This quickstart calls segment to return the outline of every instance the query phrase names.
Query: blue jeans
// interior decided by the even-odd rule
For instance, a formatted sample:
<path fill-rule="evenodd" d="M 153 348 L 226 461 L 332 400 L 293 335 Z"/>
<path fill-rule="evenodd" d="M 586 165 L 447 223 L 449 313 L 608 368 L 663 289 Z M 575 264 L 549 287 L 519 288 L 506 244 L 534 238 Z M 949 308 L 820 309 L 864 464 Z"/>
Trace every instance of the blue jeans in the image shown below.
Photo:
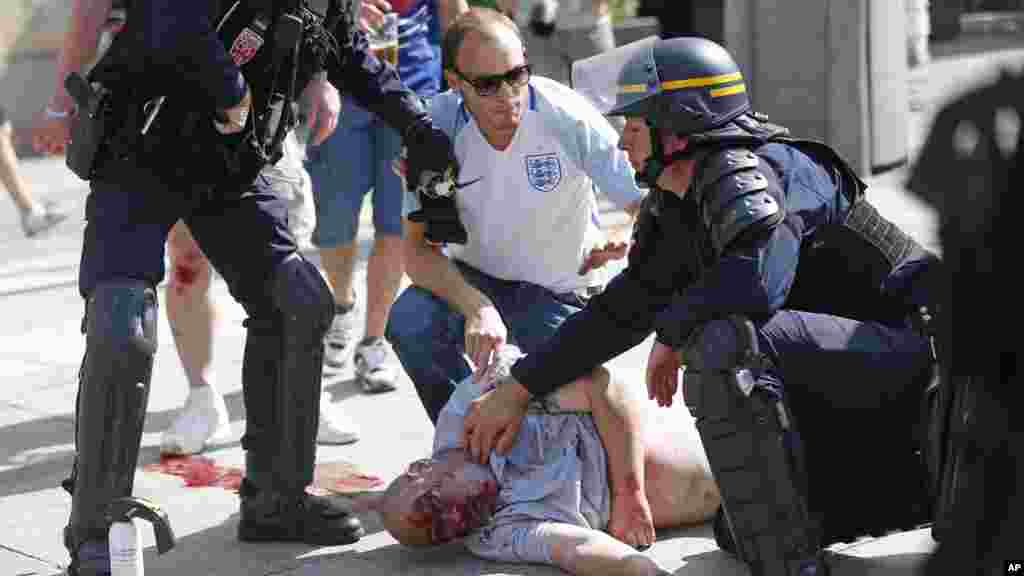
<path fill-rule="evenodd" d="M 457 384 L 472 373 L 464 357 L 465 317 L 432 293 L 416 286 L 410 286 L 401 294 L 392 307 L 387 324 L 386 335 L 404 368 L 412 380 L 431 421 L 435 423 Z M 529 354 L 554 333 L 565 320 L 585 306 L 585 299 L 575 293 L 557 294 L 538 285 L 526 282 L 499 280 L 459 262 L 455 262 L 464 278 L 493 302 L 508 330 L 510 341 Z"/>

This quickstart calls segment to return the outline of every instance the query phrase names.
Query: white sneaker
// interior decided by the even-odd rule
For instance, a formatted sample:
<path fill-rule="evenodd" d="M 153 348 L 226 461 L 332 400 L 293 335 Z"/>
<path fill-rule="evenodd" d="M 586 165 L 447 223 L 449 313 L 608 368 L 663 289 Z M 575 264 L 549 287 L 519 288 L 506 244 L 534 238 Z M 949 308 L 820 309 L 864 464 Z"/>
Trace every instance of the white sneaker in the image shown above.
<path fill-rule="evenodd" d="M 395 390 L 398 373 L 394 364 L 390 359 L 390 345 L 382 338 L 375 338 L 360 342 L 355 351 L 354 358 L 356 379 L 364 393 L 371 394 L 381 393 Z"/>
<path fill-rule="evenodd" d="M 341 369 L 347 365 L 355 336 L 357 318 L 354 309 L 348 312 L 335 314 L 330 327 L 324 338 L 324 366 L 334 369 Z"/>
<path fill-rule="evenodd" d="M 354 424 L 343 413 L 340 406 L 333 404 L 328 393 L 321 394 L 317 442 L 321 444 L 347 444 L 354 443 L 360 438 Z"/>
<path fill-rule="evenodd" d="M 21 223 L 25 236 L 32 237 L 48 230 L 55 226 L 67 218 L 69 214 L 68 210 L 59 206 L 53 202 L 48 201 L 38 204 L 31 209 L 21 213 Z"/>
<path fill-rule="evenodd" d="M 170 427 L 164 433 L 161 440 L 161 455 L 186 455 L 200 453 L 208 443 L 221 443 L 229 441 L 231 437 L 230 421 L 223 397 L 210 385 L 189 389 L 189 395 L 183 408 Z"/>

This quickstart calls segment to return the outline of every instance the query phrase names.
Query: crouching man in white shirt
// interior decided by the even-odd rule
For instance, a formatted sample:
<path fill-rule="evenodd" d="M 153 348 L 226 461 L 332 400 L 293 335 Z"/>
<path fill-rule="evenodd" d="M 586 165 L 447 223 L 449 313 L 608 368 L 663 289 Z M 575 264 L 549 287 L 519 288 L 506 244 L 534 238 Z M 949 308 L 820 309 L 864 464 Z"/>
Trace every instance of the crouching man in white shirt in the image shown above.
<path fill-rule="evenodd" d="M 473 8 L 450 25 L 443 44 L 446 78 L 453 89 L 432 99 L 433 121 L 450 135 L 460 164 L 455 204 L 469 241 L 443 248 L 425 242 L 426 223 L 409 221 L 408 215 L 420 208 L 419 198 L 407 191 L 404 208 L 406 270 L 413 284 L 400 295 L 390 313 L 386 334 L 434 423 L 458 382 L 487 368 L 495 348 L 510 340 L 529 354 L 567 318 L 584 306 L 588 297 L 600 291 L 606 279 L 600 268 L 608 261 L 626 256 L 627 234 L 608 240 L 599 225 L 595 186 L 632 215 L 643 197 L 626 154 L 617 148 L 619 134 L 588 101 L 565 86 L 543 77 L 532 77 L 519 31 L 514 21 L 491 9 Z"/>

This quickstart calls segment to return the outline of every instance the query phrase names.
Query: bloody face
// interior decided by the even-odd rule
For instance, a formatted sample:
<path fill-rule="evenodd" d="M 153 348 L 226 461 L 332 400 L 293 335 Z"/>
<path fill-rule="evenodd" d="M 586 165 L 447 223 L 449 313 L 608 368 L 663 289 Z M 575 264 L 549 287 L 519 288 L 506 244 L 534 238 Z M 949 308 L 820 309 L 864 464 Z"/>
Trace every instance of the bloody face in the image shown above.
<path fill-rule="evenodd" d="M 489 469 L 469 461 L 462 450 L 452 450 L 435 459 L 418 460 L 412 463 L 404 474 L 397 479 L 391 489 L 395 504 L 415 527 L 429 530 L 431 543 L 439 544 L 463 537 L 489 521 L 497 506 L 498 486 Z"/>

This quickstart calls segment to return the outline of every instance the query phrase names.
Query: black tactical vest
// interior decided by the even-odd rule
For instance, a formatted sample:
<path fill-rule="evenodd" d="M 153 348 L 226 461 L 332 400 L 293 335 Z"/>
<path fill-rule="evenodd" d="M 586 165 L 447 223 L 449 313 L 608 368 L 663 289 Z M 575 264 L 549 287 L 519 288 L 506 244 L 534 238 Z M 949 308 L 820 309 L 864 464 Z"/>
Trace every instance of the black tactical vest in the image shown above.
<path fill-rule="evenodd" d="M 835 151 L 820 142 L 802 140 L 780 139 L 783 143 L 790 144 L 827 168 L 847 208 L 838 220 L 817 229 L 812 236 L 803 239 L 798 270 L 785 307 L 813 312 L 819 311 L 854 319 L 871 320 L 892 324 L 902 324 L 909 313 L 921 306 L 932 304 L 933 296 L 924 282 L 917 282 L 938 259 L 927 251 L 898 227 L 883 216 L 866 200 L 865 193 L 867 186 Z"/>

